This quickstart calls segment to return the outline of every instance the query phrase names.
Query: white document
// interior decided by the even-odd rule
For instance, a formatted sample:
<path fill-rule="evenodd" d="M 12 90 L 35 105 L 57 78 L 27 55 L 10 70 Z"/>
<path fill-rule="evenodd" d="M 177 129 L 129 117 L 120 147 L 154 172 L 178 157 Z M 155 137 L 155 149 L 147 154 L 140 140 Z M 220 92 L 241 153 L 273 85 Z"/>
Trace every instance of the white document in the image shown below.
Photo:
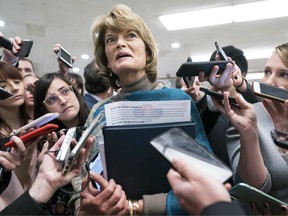
<path fill-rule="evenodd" d="M 106 125 L 107 126 L 131 125 L 144 124 L 155 124 L 171 122 L 182 122 L 191 121 L 191 100 L 176 100 L 172 101 L 123 101 L 112 103 L 105 105 Z"/>

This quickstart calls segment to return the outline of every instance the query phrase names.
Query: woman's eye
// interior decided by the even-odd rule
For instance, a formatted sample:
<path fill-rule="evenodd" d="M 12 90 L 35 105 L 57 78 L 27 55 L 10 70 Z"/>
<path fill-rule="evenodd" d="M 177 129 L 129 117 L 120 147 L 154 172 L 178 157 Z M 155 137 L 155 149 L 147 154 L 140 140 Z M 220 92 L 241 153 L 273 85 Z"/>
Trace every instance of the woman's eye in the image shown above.
<path fill-rule="evenodd" d="M 130 33 L 126 36 L 129 38 L 133 38 L 138 36 L 134 33 Z"/>
<path fill-rule="evenodd" d="M 115 38 L 110 37 L 106 39 L 106 44 L 111 43 L 115 41 Z"/>
<path fill-rule="evenodd" d="M 69 88 L 64 88 L 61 92 L 63 95 L 67 95 L 69 93 L 70 89 Z"/>

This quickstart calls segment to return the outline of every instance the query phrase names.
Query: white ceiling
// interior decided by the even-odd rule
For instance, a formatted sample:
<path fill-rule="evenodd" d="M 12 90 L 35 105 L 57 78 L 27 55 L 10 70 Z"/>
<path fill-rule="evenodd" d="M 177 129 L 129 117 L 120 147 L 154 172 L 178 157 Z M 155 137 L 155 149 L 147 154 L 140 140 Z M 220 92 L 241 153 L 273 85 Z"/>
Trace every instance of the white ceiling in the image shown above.
<path fill-rule="evenodd" d="M 256 1 L 254 0 L 153 0 L 0 0 L 0 18 L 6 22 L 6 27 L 0 27 L 0 31 L 7 37 L 12 37 L 17 35 L 24 39 L 33 39 L 34 43 L 29 58 L 34 62 L 38 75 L 57 70 L 57 65 L 56 56 L 52 49 L 54 44 L 58 42 L 76 58 L 75 66 L 80 68 L 80 74 L 82 74 L 83 68 L 91 59 L 93 47 L 90 37 L 90 26 L 94 18 L 99 15 L 106 14 L 112 6 L 118 3 L 126 4 L 139 14 L 150 27 L 159 46 L 160 54 L 158 69 L 160 79 L 168 76 L 174 77 L 177 70 L 182 63 L 185 62 L 187 57 L 191 55 L 200 55 L 214 52 L 214 42 L 218 41 L 221 46 L 225 46 L 231 44 L 244 50 L 253 49 L 261 49 L 272 48 L 287 41 L 288 31 L 288 17 L 268 20 L 240 23 L 234 23 L 217 26 L 175 31 L 167 31 L 158 20 L 158 16 L 173 12 L 177 12 L 190 10 L 206 9 L 212 7 L 224 6 Z M 261 71 L 267 59 L 249 60 L 249 72 Z M 178 49 L 171 49 L 171 42 L 180 42 L 182 46 Z M 80 55 L 84 53 L 90 55 L 90 60 L 81 60 Z M 261 9 L 255 7 L 255 13 Z M 197 22 L 197 20 L 191 20 L 191 22 Z"/>

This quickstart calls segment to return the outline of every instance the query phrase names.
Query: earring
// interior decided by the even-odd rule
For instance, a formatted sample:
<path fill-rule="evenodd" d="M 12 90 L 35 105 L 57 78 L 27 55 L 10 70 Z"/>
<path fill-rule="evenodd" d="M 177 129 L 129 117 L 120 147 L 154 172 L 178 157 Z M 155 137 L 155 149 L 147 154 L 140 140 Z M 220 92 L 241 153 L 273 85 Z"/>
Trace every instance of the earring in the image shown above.
<path fill-rule="evenodd" d="M 110 79 L 113 75 L 113 71 L 112 73 L 111 67 L 109 71 L 110 73 L 109 72 Z"/>

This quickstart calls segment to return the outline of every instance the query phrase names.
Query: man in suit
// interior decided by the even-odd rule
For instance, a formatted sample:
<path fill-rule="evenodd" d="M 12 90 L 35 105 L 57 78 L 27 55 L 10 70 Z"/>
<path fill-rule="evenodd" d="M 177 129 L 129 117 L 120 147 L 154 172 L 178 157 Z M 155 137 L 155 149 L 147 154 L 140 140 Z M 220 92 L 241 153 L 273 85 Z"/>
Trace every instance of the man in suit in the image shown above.
<path fill-rule="evenodd" d="M 84 96 L 84 99 L 86 103 L 90 109 L 98 102 L 103 100 L 108 97 L 112 96 L 113 92 L 112 88 L 110 86 L 109 80 L 99 74 L 100 70 L 99 69 L 94 61 L 92 61 L 84 68 L 84 72 L 85 86 L 86 91 L 87 91 Z"/>

